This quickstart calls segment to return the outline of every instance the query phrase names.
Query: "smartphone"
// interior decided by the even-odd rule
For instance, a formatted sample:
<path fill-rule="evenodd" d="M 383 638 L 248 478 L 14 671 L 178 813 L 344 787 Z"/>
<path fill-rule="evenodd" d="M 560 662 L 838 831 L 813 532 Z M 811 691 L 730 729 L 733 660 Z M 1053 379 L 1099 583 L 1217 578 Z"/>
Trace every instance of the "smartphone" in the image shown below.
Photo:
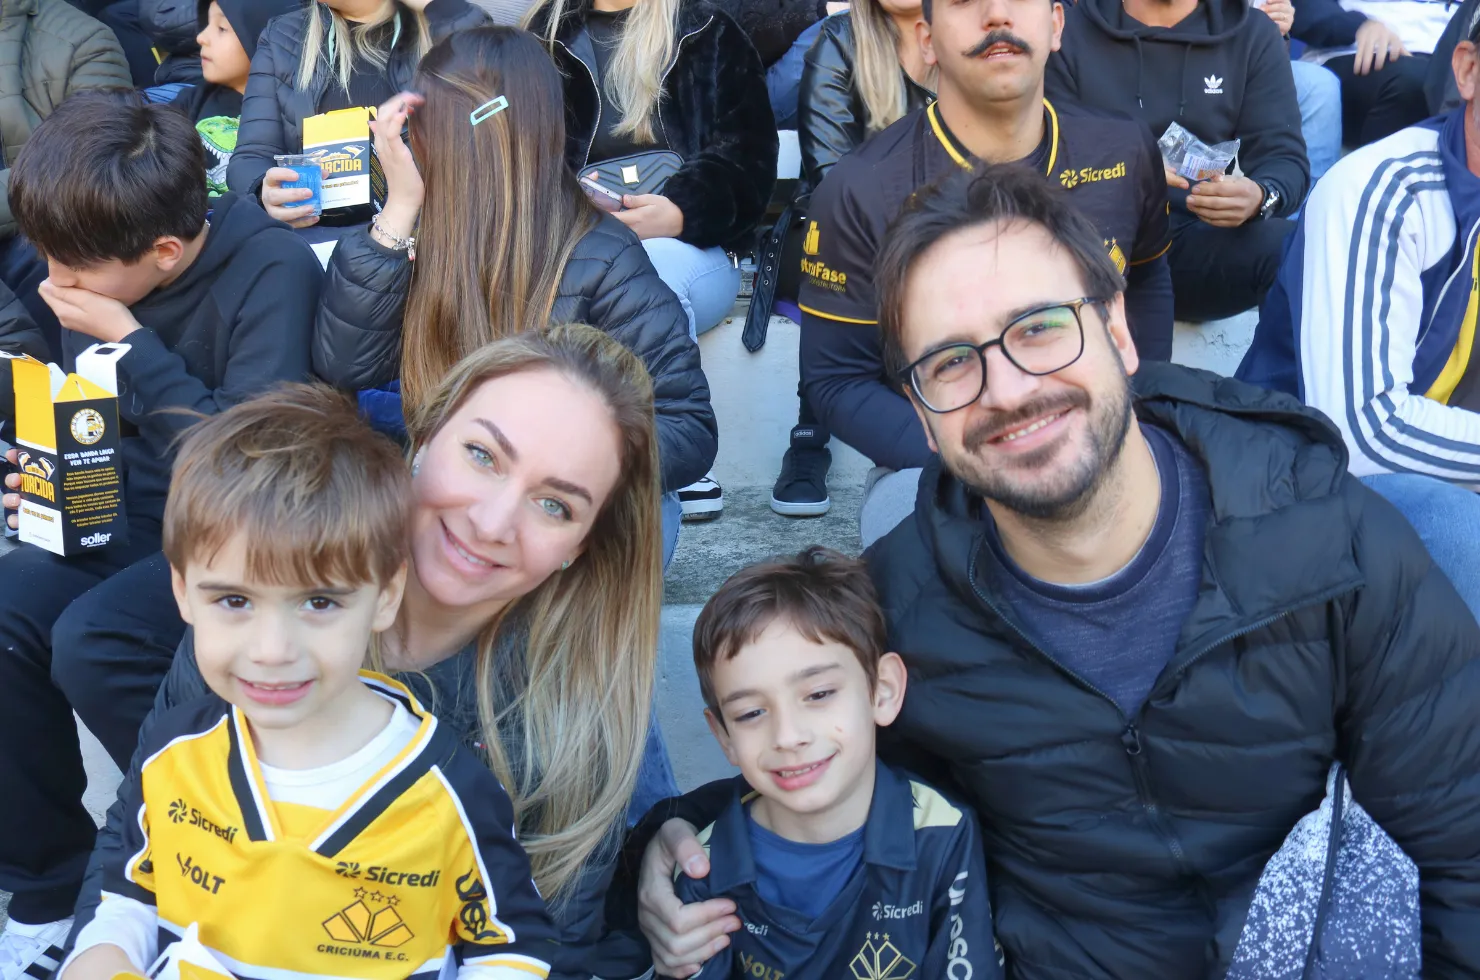
<path fill-rule="evenodd" d="M 623 196 L 607 188 L 590 176 L 580 176 L 579 181 L 589 197 L 599 207 L 608 212 L 616 212 L 624 210 Z"/>

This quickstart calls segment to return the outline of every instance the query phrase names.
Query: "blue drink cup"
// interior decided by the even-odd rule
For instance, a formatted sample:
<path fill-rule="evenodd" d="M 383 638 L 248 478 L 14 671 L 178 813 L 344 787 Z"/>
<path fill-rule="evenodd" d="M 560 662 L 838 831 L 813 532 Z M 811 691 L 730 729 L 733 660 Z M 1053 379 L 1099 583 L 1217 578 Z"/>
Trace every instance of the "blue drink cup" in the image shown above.
<path fill-rule="evenodd" d="M 319 217 L 322 213 L 322 199 L 321 194 L 322 170 L 316 156 L 301 154 L 275 155 L 275 164 L 280 167 L 292 170 L 298 175 L 297 181 L 283 186 L 295 188 L 305 188 L 313 191 L 313 196 L 305 201 L 295 202 L 292 207 L 312 206 L 312 215 Z"/>

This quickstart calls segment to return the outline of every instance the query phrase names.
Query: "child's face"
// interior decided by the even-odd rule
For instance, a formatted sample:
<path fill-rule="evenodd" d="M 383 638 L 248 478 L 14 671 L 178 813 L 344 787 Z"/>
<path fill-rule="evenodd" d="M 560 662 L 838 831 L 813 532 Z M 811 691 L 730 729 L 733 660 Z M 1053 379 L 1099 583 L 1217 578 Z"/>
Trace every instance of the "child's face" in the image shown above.
<path fill-rule="evenodd" d="M 225 16 L 218 3 L 212 2 L 209 7 L 207 24 L 196 37 L 201 50 L 202 75 L 207 82 L 225 86 L 243 93 L 250 71 L 250 60 L 230 23 Z"/>
<path fill-rule="evenodd" d="M 372 634 L 389 628 L 395 621 L 405 583 L 404 569 L 386 586 L 372 584 L 350 587 L 327 584 L 315 587 L 273 585 L 254 580 L 247 574 L 245 536 L 235 535 L 208 562 L 192 561 L 185 569 L 172 569 L 173 588 L 183 619 L 194 627 L 195 655 L 203 677 L 214 692 L 242 710 L 253 727 L 274 730 L 290 729 L 311 718 L 332 717 L 345 702 L 363 689 L 358 680 Z"/>
<path fill-rule="evenodd" d="M 836 642 L 813 643 L 785 621 L 777 620 L 729 660 L 714 664 L 712 682 L 723 725 L 708 711 L 709 724 L 731 763 L 739 767 L 751 786 L 769 802 L 763 824 L 788 839 L 828 841 L 857 828 L 866 818 L 872 795 L 876 726 L 891 724 L 901 707 L 906 673 L 898 655 L 889 652 L 881 658 L 878 681 L 871 692 L 865 671 L 853 650 Z"/>

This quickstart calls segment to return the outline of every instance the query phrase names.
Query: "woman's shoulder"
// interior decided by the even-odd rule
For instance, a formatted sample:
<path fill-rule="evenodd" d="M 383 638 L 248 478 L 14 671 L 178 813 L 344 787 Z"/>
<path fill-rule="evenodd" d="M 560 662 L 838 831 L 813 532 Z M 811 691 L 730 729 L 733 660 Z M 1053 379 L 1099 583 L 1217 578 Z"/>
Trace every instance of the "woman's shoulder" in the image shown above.
<path fill-rule="evenodd" d="M 317 13 L 317 4 L 311 7 L 279 14 L 268 21 L 258 42 L 258 52 L 268 48 L 275 56 L 282 52 L 292 62 L 291 69 L 296 70 L 297 60 L 301 54 L 306 30 L 307 17 Z"/>

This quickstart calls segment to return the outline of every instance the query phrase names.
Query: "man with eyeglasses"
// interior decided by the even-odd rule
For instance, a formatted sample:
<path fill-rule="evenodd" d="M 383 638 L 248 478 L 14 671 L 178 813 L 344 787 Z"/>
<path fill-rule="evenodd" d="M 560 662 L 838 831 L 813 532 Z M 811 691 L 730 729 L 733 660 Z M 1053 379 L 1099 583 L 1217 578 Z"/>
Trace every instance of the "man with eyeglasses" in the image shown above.
<path fill-rule="evenodd" d="M 931 456 L 923 431 L 904 397 L 881 369 L 873 265 L 891 222 L 914 193 L 942 178 L 987 163 L 1017 162 L 1046 182 L 1063 188 L 1099 229 L 1103 249 L 1126 278 L 1126 316 L 1143 359 L 1169 360 L 1172 342 L 1172 282 L 1166 256 L 1170 240 L 1165 170 L 1151 130 L 1129 118 L 1104 116 L 1044 98 L 1045 62 L 1058 45 L 1065 13 L 1058 0 L 925 0 L 920 41 L 926 62 L 937 70 L 937 103 L 908 114 L 837 163 L 813 195 L 802 259 L 800 371 L 808 401 L 826 429 L 876 464 L 859 518 L 865 546 L 909 512 L 918 470 Z"/>
<path fill-rule="evenodd" d="M 1038 182 L 1015 168 L 994 168 L 922 196 L 894 227 L 879 264 L 883 348 L 940 456 L 924 470 L 915 513 L 866 554 L 889 625 L 889 646 L 904 656 L 910 679 L 901 714 L 879 737 L 882 757 L 957 790 L 981 818 L 997 933 L 1013 980 L 1294 979 L 1315 961 L 1322 977 L 1418 976 L 1439 978 L 1480 977 L 1480 628 L 1399 513 L 1347 472 L 1341 436 L 1325 418 L 1290 398 L 1188 368 L 1140 362 L 1125 325 L 1122 281 L 1089 223 Z M 720 902 L 679 907 L 671 886 L 674 865 L 699 878 L 709 870 L 691 826 L 703 823 L 704 789 L 680 800 L 642 860 L 639 917 L 663 976 L 685 977 L 740 924 Z M 1312 818 L 1331 778 L 1344 815 L 1335 834 Z"/>

